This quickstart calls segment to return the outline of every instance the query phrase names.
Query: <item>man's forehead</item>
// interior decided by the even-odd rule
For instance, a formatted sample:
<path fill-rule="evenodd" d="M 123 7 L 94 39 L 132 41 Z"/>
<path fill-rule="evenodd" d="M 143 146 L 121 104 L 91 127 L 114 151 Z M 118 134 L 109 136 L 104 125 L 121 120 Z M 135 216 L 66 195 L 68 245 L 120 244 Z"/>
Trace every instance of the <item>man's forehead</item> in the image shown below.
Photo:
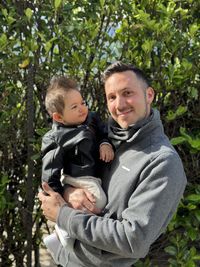
<path fill-rule="evenodd" d="M 105 85 L 106 86 L 108 84 L 118 82 L 125 82 L 123 83 L 128 82 L 126 83 L 131 82 L 135 81 L 135 82 L 139 81 L 139 80 L 136 75 L 133 71 L 123 71 L 125 72 L 120 72 L 114 73 L 106 80 Z"/>
<path fill-rule="evenodd" d="M 137 78 L 137 76 L 131 71 L 127 71 L 125 72 L 115 73 L 109 77 L 105 83 L 105 90 L 109 90 L 114 89 L 123 90 L 127 88 L 132 89 L 130 88 L 137 87 L 143 87 L 143 81 Z"/>

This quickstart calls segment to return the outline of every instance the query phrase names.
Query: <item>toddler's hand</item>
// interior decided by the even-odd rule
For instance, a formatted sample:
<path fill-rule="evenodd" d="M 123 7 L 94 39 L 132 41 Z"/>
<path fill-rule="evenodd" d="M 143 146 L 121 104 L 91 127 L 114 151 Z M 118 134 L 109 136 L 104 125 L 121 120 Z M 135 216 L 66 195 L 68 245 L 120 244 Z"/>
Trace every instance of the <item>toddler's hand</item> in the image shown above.
<path fill-rule="evenodd" d="M 114 156 L 114 152 L 112 146 L 109 144 L 105 143 L 105 144 L 100 145 L 100 158 L 102 161 L 109 162 L 113 160 Z"/>

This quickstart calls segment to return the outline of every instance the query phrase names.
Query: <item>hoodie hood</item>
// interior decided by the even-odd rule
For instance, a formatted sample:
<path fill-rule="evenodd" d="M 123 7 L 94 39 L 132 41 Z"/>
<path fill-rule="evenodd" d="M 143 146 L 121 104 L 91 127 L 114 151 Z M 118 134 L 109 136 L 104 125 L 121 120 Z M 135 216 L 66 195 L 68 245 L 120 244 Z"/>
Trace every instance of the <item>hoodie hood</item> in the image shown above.
<path fill-rule="evenodd" d="M 118 148 L 121 143 L 124 142 L 132 142 L 135 138 L 138 142 L 140 138 L 143 138 L 143 135 L 141 133 L 145 128 L 145 135 L 147 135 L 148 131 L 152 131 L 152 127 L 161 127 L 163 132 L 163 130 L 162 123 L 161 123 L 159 110 L 155 109 L 152 109 L 150 114 L 151 115 L 146 118 L 139 121 L 135 124 L 131 125 L 126 129 L 121 128 L 113 119 L 112 117 L 109 118 L 108 123 L 108 131 L 109 135 L 108 135 L 111 140 L 113 145 L 117 148 Z"/>

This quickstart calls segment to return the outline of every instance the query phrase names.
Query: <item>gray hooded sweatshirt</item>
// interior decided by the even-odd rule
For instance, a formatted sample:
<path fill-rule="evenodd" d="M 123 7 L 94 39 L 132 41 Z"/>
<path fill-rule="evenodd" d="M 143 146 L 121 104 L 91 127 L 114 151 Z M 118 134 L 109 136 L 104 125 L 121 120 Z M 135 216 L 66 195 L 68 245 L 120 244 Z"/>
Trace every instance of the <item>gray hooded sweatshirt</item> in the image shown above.
<path fill-rule="evenodd" d="M 153 109 L 149 118 L 125 130 L 121 129 L 111 118 L 109 122 L 109 135 L 116 149 L 114 159 L 111 163 L 107 164 L 103 174 L 103 188 L 107 196 L 108 202 L 103 213 L 99 215 L 88 214 L 81 211 L 72 209 L 66 205 L 62 206 L 57 219 L 57 223 L 61 228 L 65 229 L 72 238 L 76 239 L 73 249 L 68 254 L 68 261 L 65 266 L 76 267 L 74 266 L 95 267 L 129 267 L 139 259 L 146 256 L 152 244 L 166 228 L 175 211 L 182 196 L 186 185 L 186 178 L 181 160 L 177 153 L 164 133 L 158 110 Z"/>

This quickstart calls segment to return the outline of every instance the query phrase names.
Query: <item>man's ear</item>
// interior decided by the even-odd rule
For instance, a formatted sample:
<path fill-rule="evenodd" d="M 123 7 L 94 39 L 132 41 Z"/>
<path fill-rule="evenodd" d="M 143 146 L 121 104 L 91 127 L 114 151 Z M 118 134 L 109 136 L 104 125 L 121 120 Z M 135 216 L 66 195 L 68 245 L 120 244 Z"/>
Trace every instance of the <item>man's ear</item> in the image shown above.
<path fill-rule="evenodd" d="M 55 111 L 52 115 L 53 120 L 60 123 L 63 123 L 63 120 L 62 115 L 56 112 Z"/>
<path fill-rule="evenodd" d="M 152 87 L 148 87 L 146 90 L 146 99 L 148 104 L 151 104 L 153 102 L 155 93 L 153 88 Z"/>

